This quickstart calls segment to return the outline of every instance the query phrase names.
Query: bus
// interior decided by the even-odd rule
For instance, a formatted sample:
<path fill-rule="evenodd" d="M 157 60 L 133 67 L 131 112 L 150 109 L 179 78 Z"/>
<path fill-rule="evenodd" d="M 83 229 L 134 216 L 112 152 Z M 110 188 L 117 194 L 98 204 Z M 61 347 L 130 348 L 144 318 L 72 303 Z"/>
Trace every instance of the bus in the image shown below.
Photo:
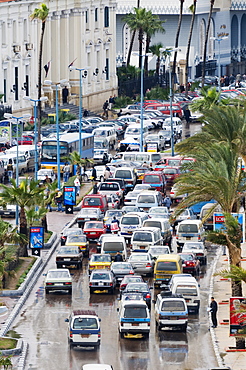
<path fill-rule="evenodd" d="M 47 138 L 42 141 L 41 148 L 41 159 L 40 161 L 41 169 L 51 169 L 57 172 L 57 142 L 56 138 Z M 61 173 L 63 167 L 67 161 L 70 154 L 75 151 L 79 152 L 79 133 L 67 133 L 60 136 L 59 140 L 60 154 L 60 167 Z M 91 134 L 83 133 L 82 138 L 82 154 L 81 158 L 93 158 L 94 152 L 94 136 Z M 72 164 L 70 172 L 75 175 L 76 170 Z"/>

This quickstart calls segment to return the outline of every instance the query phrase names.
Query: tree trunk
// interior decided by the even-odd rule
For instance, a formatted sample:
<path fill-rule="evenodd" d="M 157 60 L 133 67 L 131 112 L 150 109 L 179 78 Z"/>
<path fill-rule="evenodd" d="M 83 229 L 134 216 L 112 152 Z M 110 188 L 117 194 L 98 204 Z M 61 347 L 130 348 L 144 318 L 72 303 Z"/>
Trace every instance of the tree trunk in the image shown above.
<path fill-rule="evenodd" d="M 146 76 L 148 76 L 148 57 L 149 56 L 145 55 L 144 65 L 145 75 Z M 146 41 L 146 55 L 149 51 L 149 48 L 151 40 L 150 36 L 148 35 L 147 34 Z"/>
<path fill-rule="evenodd" d="M 191 42 L 193 31 L 194 24 L 196 12 L 196 4 L 197 0 L 193 0 L 193 10 L 191 22 L 190 26 L 190 30 L 189 35 L 187 47 L 186 58 L 185 76 L 185 96 L 188 97 L 188 76 L 189 58 Z"/>
<path fill-rule="evenodd" d="M 157 56 L 156 65 L 156 73 L 159 77 L 160 67 L 160 56 Z"/>
<path fill-rule="evenodd" d="M 206 31 L 206 35 L 204 45 L 203 59 L 202 70 L 202 87 L 204 86 L 205 76 L 206 57 L 207 55 L 207 45 L 209 33 L 210 26 L 212 15 L 213 8 L 215 0 L 210 0 L 210 10 L 209 14 L 207 27 Z"/>
<path fill-rule="evenodd" d="M 142 62 L 142 58 L 143 42 L 143 30 L 141 27 L 139 30 L 139 34 L 138 38 L 139 42 L 139 67 L 141 70 Z"/>
<path fill-rule="evenodd" d="M 41 224 L 42 222 L 42 226 L 44 227 L 44 232 L 46 232 L 47 234 L 48 230 L 47 217 L 46 214 L 42 219 Z"/>
<path fill-rule="evenodd" d="M 25 211 L 24 207 L 20 207 L 20 234 L 22 234 L 28 237 L 27 226 L 27 222 L 26 218 Z M 19 256 L 22 257 L 27 257 L 28 255 L 27 247 L 27 243 L 25 241 L 21 241 L 20 244 L 20 249 Z"/>
<path fill-rule="evenodd" d="M 179 37 L 181 26 L 182 20 L 183 6 L 184 0 L 180 0 L 180 11 L 178 25 L 176 36 L 175 43 L 175 48 L 179 47 L 178 46 L 179 41 Z M 174 80 L 176 69 L 177 51 L 175 51 L 174 56 L 173 66 L 172 71 L 172 89 L 174 85 Z"/>
<path fill-rule="evenodd" d="M 136 32 L 136 30 L 134 30 L 132 34 L 132 35 L 129 48 L 127 59 L 127 66 L 131 65 L 130 64 L 130 60 L 133 46 Z"/>
<path fill-rule="evenodd" d="M 42 77 L 41 79 L 42 73 L 42 58 L 43 46 L 43 42 L 45 27 L 45 21 L 43 21 L 42 24 L 40 40 L 39 60 L 38 65 L 38 99 L 40 100 L 42 92 Z M 41 105 L 41 101 L 38 101 L 38 141 L 40 141 L 41 135 L 41 110 L 42 106 Z"/>

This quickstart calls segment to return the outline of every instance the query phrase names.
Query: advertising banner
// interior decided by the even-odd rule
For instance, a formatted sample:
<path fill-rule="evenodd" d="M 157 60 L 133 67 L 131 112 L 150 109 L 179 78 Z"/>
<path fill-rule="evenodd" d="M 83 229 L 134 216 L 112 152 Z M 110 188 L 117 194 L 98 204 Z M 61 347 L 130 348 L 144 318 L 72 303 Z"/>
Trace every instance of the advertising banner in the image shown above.
<path fill-rule="evenodd" d="M 244 297 L 231 297 L 230 300 L 230 336 L 241 336 L 246 337 L 246 298 Z"/>
<path fill-rule="evenodd" d="M 221 213 L 214 213 L 213 215 L 213 219 L 214 231 L 219 230 L 225 228 L 224 221 L 224 215 Z M 233 216 L 238 219 L 238 221 L 242 228 L 243 237 L 242 242 L 243 244 L 245 241 L 245 214 L 243 213 L 232 213 Z"/>
<path fill-rule="evenodd" d="M 63 191 L 64 206 L 68 205 L 72 206 L 76 205 L 76 187 L 74 186 L 64 186 Z"/>
<path fill-rule="evenodd" d="M 38 227 L 32 226 L 31 228 L 30 226 L 29 243 L 30 248 L 43 248 L 44 244 L 44 228 L 42 227 Z"/>
<path fill-rule="evenodd" d="M 156 143 L 147 143 L 147 152 L 157 152 L 158 150 L 158 144 Z"/>
<path fill-rule="evenodd" d="M 11 137 L 10 122 L 8 121 L 0 121 L 0 137 L 4 138 L 9 142 L 11 142 L 12 138 Z"/>

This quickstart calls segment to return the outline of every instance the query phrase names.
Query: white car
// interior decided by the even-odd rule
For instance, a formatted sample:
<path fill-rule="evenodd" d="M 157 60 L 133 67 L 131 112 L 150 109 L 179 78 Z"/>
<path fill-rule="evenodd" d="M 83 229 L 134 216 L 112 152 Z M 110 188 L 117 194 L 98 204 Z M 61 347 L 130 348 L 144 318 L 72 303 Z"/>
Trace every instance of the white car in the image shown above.
<path fill-rule="evenodd" d="M 47 274 L 44 283 L 45 290 L 46 294 L 49 294 L 51 290 L 52 291 L 59 291 L 63 290 L 68 291 L 69 294 L 72 294 L 72 279 L 70 273 L 68 269 L 62 269 L 64 268 L 60 269 L 50 269 Z"/>
<path fill-rule="evenodd" d="M 181 119 L 177 117 L 173 117 L 172 119 L 173 123 L 173 127 L 174 133 L 176 133 L 180 138 L 182 135 L 182 123 Z M 166 118 L 163 124 L 163 129 L 170 130 L 171 126 L 171 118 Z"/>
<path fill-rule="evenodd" d="M 96 168 L 97 176 L 97 181 L 103 182 L 104 180 L 105 166 L 101 165 L 102 166 L 94 166 L 95 170 Z M 84 177 L 84 181 L 89 181 L 92 175 L 92 168 L 89 169 L 87 169 L 83 176 Z M 115 167 L 110 166 L 110 171 L 112 178 L 115 170 Z"/>
<path fill-rule="evenodd" d="M 47 175 L 48 177 L 53 183 L 56 179 L 56 175 L 55 172 L 51 169 L 41 169 L 39 170 L 38 171 L 37 176 L 37 180 L 42 181 L 44 181 L 46 178 Z"/>
<path fill-rule="evenodd" d="M 205 245 L 204 242 L 185 242 L 182 251 L 182 253 L 190 253 L 194 254 L 201 263 L 202 264 L 206 265 L 207 263 L 207 250 Z"/>
<path fill-rule="evenodd" d="M 101 163 L 105 164 L 110 162 L 112 157 L 108 149 L 94 149 L 94 156 L 93 158 L 95 162 L 103 162 Z"/>
<path fill-rule="evenodd" d="M 181 201 L 185 196 L 186 195 L 177 195 L 178 189 L 178 184 L 174 184 L 171 189 L 170 192 L 170 197 L 173 201 L 177 203 Z"/>
<path fill-rule="evenodd" d="M 135 206 L 136 204 L 136 200 L 139 193 L 139 191 L 130 191 L 130 193 L 129 191 L 125 197 L 124 201 L 124 205 L 126 206 Z"/>
<path fill-rule="evenodd" d="M 174 223 L 175 227 L 179 222 L 186 220 L 196 220 L 197 218 L 196 214 L 195 214 L 191 208 L 187 208 L 179 215 L 178 215 Z"/>

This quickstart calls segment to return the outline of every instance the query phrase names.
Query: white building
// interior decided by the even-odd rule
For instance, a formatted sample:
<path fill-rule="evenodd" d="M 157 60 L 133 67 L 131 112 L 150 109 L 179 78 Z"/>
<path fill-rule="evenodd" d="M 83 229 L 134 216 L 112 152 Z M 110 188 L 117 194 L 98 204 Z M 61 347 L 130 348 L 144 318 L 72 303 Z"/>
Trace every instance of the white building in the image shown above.
<path fill-rule="evenodd" d="M 116 41 L 112 36 L 116 26 L 116 19 L 115 15 L 116 5 L 115 1 L 109 0 L 49 0 L 45 2 L 50 10 L 46 24 L 42 66 L 50 62 L 50 67 L 47 78 L 53 82 L 53 86 L 43 86 L 44 93 L 49 96 L 51 105 L 53 101 L 53 92 L 56 83 L 64 79 L 68 80 L 67 84 L 74 102 L 78 103 L 79 81 L 79 71 L 70 72 L 68 66 L 74 60 L 74 67 L 87 69 L 87 77 L 83 79 L 83 106 L 93 110 L 101 107 L 103 103 L 109 96 L 117 93 L 117 82 L 115 58 L 116 50 Z M 38 67 L 38 58 L 41 27 L 41 22 L 36 20 L 31 21 L 30 16 L 35 8 L 40 6 L 40 1 L 0 1 L 0 56 L 2 63 L 0 70 L 0 93 L 4 93 L 4 102 L 13 107 L 13 112 L 20 112 L 30 107 L 29 101 L 22 101 L 25 94 L 37 99 Z M 42 74 L 42 81 L 46 80 L 44 68 Z"/>

